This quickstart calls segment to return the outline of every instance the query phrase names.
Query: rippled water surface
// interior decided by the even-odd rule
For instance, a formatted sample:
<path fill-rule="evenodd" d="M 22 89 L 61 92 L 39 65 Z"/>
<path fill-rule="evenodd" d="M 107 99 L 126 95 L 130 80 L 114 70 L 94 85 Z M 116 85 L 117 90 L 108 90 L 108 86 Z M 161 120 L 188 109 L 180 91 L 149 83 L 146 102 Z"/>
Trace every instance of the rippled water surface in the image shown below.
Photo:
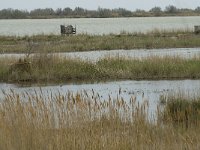
<path fill-rule="evenodd" d="M 60 34 L 60 25 L 63 24 L 67 25 L 68 24 L 76 25 L 77 29 L 77 33 L 100 34 L 106 34 L 113 33 L 117 34 L 123 31 L 130 32 L 147 32 L 156 29 L 166 30 L 169 29 L 189 29 L 193 30 L 194 25 L 199 25 L 200 16 L 194 17 L 152 17 L 118 18 L 96 18 L 62 19 L 24 19 L 0 20 L 0 35 L 17 35 L 22 36 L 22 35 L 45 34 Z"/>
<path fill-rule="evenodd" d="M 9 93 L 11 88 L 17 93 L 21 93 L 26 92 L 34 94 L 36 90 L 39 94 L 42 89 L 43 95 L 47 96 L 51 94 L 55 95 L 59 93 L 66 95 L 69 91 L 75 94 L 78 92 L 83 93 L 87 93 L 91 98 L 93 94 L 93 91 L 99 100 L 108 100 L 109 96 L 114 99 L 123 97 L 128 103 L 131 96 L 136 96 L 136 99 L 140 102 L 147 100 L 149 101 L 150 112 L 155 112 L 157 104 L 158 104 L 160 96 L 178 93 L 182 93 L 191 97 L 200 96 L 200 80 L 162 80 L 160 81 L 122 81 L 112 82 L 90 83 L 74 84 L 70 83 L 61 85 L 33 86 L 29 87 L 23 87 L 11 84 L 1 83 L 0 86 L 0 98 L 3 98 L 4 96 L 2 91 Z"/>
<path fill-rule="evenodd" d="M 133 50 L 112 50 L 108 51 L 108 50 L 97 51 L 79 52 L 75 52 L 57 53 L 53 53 L 61 57 L 75 58 L 88 61 L 95 62 L 103 58 L 114 57 L 121 57 L 130 58 L 141 59 L 153 56 L 166 57 L 166 56 L 175 57 L 185 58 L 187 59 L 195 57 L 200 57 L 200 48 L 173 48 L 169 49 L 155 49 L 149 50 L 145 49 Z M 18 58 L 23 57 L 26 55 L 24 54 L 0 54 L 0 58 L 9 58 L 13 57 Z"/>

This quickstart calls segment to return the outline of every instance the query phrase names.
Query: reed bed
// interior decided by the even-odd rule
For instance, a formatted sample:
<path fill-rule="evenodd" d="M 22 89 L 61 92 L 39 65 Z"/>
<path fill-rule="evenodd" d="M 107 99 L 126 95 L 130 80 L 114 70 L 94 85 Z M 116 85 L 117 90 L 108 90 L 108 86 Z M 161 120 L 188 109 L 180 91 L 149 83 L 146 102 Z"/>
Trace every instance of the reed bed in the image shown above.
<path fill-rule="evenodd" d="M 14 36 L 0 36 L 0 53 L 26 53 L 30 51 L 30 48 L 32 53 L 43 52 L 68 52 L 81 51 L 102 50 L 125 49 L 138 49 L 143 48 L 141 49 L 170 48 L 183 48 L 190 47 L 188 48 L 196 47 L 200 47 L 200 40 L 199 35 L 194 34 L 191 30 L 187 29 L 183 30 L 160 30 L 156 29 L 145 33 L 128 33 L 123 31 L 119 34 L 100 35 L 96 35 L 80 34 L 73 36 L 47 35 L 37 35 L 20 37 Z"/>
<path fill-rule="evenodd" d="M 73 93 L 67 92 L 67 94 L 52 94 L 50 91 L 48 95 L 46 95 L 42 91 L 31 94 L 26 92 L 17 94 L 12 90 L 7 93 L 4 91 L 4 98 L 1 99 L 0 104 L 0 148 L 5 150 L 16 149 L 14 150 L 41 149 L 53 150 L 72 149 L 159 149 L 164 149 L 168 150 L 173 149 L 181 149 L 195 150 L 200 148 L 199 142 L 200 138 L 199 132 L 200 130 L 200 126 L 186 128 L 181 126 L 175 127 L 171 121 L 157 121 L 153 122 L 148 119 L 148 101 L 145 101 L 139 104 L 134 96 L 129 100 L 125 100 L 122 98 L 114 99 L 110 98 L 104 101 L 99 100 L 98 93 L 93 93 L 90 97 L 87 92 L 81 93 Z M 162 111 L 158 111 L 157 115 L 159 116 Z"/>
<path fill-rule="evenodd" d="M 177 57 L 149 57 L 141 60 L 139 59 L 132 59 L 119 57 L 109 58 L 105 58 L 95 63 L 68 58 L 62 58 L 55 55 L 45 53 L 43 54 L 38 54 L 28 58 L 16 59 L 7 58 L 0 60 L 0 80 L 7 82 L 49 82 L 78 81 L 90 80 L 90 81 L 132 79 L 138 80 L 143 79 L 156 79 L 154 80 L 163 79 L 200 79 L 200 58 L 196 57 L 191 59 L 185 59 Z"/>

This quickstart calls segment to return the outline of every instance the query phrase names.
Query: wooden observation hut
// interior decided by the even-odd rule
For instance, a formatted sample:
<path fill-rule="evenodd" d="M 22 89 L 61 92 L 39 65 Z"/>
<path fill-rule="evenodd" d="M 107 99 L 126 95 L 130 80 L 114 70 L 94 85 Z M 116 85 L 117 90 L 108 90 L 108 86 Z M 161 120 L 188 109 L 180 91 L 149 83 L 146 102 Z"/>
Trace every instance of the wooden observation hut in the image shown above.
<path fill-rule="evenodd" d="M 66 25 L 68 26 L 62 25 L 60 25 L 61 33 L 61 35 L 67 34 L 66 35 L 72 34 L 76 34 L 76 27 L 74 27 L 71 25 Z"/>
<path fill-rule="evenodd" d="M 200 34 L 200 26 L 199 25 L 197 26 L 198 25 L 194 26 L 194 30 L 195 34 Z"/>

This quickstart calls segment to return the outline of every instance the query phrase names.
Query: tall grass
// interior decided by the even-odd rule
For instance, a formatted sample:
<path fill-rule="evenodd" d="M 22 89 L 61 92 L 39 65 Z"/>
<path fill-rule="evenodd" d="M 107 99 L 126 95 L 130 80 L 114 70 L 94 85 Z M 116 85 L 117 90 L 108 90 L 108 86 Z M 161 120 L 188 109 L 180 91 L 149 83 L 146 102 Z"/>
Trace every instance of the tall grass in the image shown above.
<path fill-rule="evenodd" d="M 158 122 L 153 123 L 148 118 L 148 101 L 141 104 L 137 104 L 135 97 L 133 97 L 129 100 L 125 100 L 121 98 L 115 100 L 111 98 L 102 102 L 98 98 L 98 93 L 94 93 L 90 96 L 86 93 L 69 93 L 65 95 L 60 94 L 59 92 L 55 95 L 51 93 L 47 96 L 44 95 L 42 91 L 34 94 L 24 93 L 18 94 L 11 90 L 8 94 L 4 92 L 4 98 L 0 100 L 0 148 L 5 150 L 16 149 L 14 150 L 41 149 L 53 150 L 72 149 L 157 149 L 187 149 L 191 150 L 200 148 L 199 142 L 200 138 L 199 132 L 200 130 L 199 125 L 195 128 L 190 128 L 186 129 L 179 126 L 180 131 L 172 125 Z"/>
<path fill-rule="evenodd" d="M 14 58 L 6 59 L 8 58 L 1 58 L 0 61 L 0 81 L 5 81 L 8 76 L 9 69 L 11 65 L 12 64 L 16 62 L 18 60 Z"/>
<path fill-rule="evenodd" d="M 166 100 L 165 106 L 164 108 L 162 117 L 161 117 L 164 121 L 173 123 L 174 126 L 181 126 L 187 128 L 196 127 L 200 127 L 200 98 L 197 98 L 189 99 L 182 95 L 178 95 L 180 96 L 173 96 L 165 97 L 165 102 Z"/>
<path fill-rule="evenodd" d="M 94 81 L 103 80 L 131 79 L 178 79 L 186 78 L 191 79 L 200 79 L 200 60 L 198 57 L 190 59 L 185 59 L 177 57 L 151 57 L 140 60 L 139 59 L 117 58 L 105 58 L 95 63 L 93 63 L 76 59 L 64 58 L 59 57 L 55 55 L 47 54 L 45 53 L 36 55 L 27 59 L 21 59 L 17 60 L 11 59 L 5 59 L 4 61 L 0 61 L 0 80 L 4 81 L 17 82 L 23 81 L 34 82 L 54 82 L 74 80 L 90 80 Z M 14 62 L 11 65 L 10 62 Z"/>
<path fill-rule="evenodd" d="M 177 57 L 163 57 L 165 58 L 157 57 L 150 57 L 140 60 L 136 59 L 116 58 L 103 59 L 97 63 L 105 72 L 109 72 L 109 75 L 113 77 L 125 78 L 136 79 L 162 79 L 166 78 L 170 79 L 177 78 L 199 78 L 199 71 L 198 67 L 200 62 L 199 63 L 199 58 L 188 59 L 185 59 Z"/>
<path fill-rule="evenodd" d="M 26 53 L 31 45 L 32 48 L 32 52 L 42 52 L 40 51 L 53 52 L 85 51 L 98 50 L 102 50 L 125 49 L 135 49 L 146 48 L 150 49 L 159 48 L 167 48 L 200 47 L 200 40 L 199 35 L 195 35 L 192 31 L 188 29 L 182 30 L 160 30 L 156 29 L 145 34 L 143 33 L 129 33 L 123 32 L 119 34 L 101 35 L 95 35 L 79 34 L 75 36 L 46 35 L 39 35 L 19 37 L 13 36 L 0 36 L 0 52 L 5 53 L 13 53 L 11 52 L 20 53 Z"/>

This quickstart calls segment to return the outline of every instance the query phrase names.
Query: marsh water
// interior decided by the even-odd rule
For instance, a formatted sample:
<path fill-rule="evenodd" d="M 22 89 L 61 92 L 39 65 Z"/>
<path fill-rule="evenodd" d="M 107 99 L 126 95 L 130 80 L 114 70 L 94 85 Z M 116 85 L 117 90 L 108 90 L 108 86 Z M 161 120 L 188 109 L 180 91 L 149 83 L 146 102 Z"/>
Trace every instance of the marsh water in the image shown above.
<path fill-rule="evenodd" d="M 0 35 L 14 35 L 19 36 L 39 34 L 60 34 L 60 25 L 62 24 L 66 25 L 70 24 L 76 26 L 78 34 L 82 33 L 93 34 L 108 34 L 112 33 L 117 34 L 121 32 L 146 32 L 151 31 L 157 29 L 163 30 L 180 29 L 193 30 L 194 25 L 199 25 L 200 16 L 193 16 L 191 17 L 143 17 L 121 18 L 85 18 L 71 19 L 67 18 L 61 19 L 5 19 L 7 20 L 1 19 L 0 22 Z"/>
<path fill-rule="evenodd" d="M 92 93 L 92 89 L 96 94 L 98 93 L 100 100 L 108 100 L 109 94 L 114 100 L 118 97 L 122 97 L 128 101 L 132 95 L 136 96 L 137 100 L 141 102 L 145 99 L 149 100 L 151 112 L 156 111 L 156 107 L 159 101 L 160 96 L 171 94 L 182 93 L 189 96 L 200 96 L 200 80 L 167 80 L 153 81 L 149 81 L 143 80 L 145 81 L 119 81 L 111 82 L 89 83 L 69 83 L 57 85 L 36 86 L 32 85 L 24 87 L 12 84 L 0 83 L 0 97 L 4 97 L 3 96 L 2 90 L 9 92 L 10 89 L 14 89 L 14 90 L 19 93 L 23 92 L 34 93 L 36 89 L 39 93 L 42 88 L 43 93 L 50 94 L 48 93 L 59 94 L 57 93 L 65 94 L 69 91 L 74 93 L 79 92 L 87 92 L 90 96 Z M 78 58 L 79 59 L 95 62 L 102 58 L 109 57 L 116 57 L 137 58 L 141 59 L 146 58 L 152 56 L 158 56 L 162 57 L 169 56 L 175 57 L 188 58 L 187 59 L 200 56 L 200 48 L 173 48 L 169 49 L 154 49 L 150 50 L 146 49 L 130 50 L 121 50 L 99 51 L 78 52 L 62 53 L 53 53 L 62 57 Z M 9 58 L 7 57 L 17 58 L 25 56 L 24 54 L 1 54 L 0 58 Z M 142 96 L 144 92 L 144 98 Z"/>
<path fill-rule="evenodd" d="M 150 49 L 152 50 L 147 49 L 143 49 L 127 50 L 106 50 L 96 51 L 80 52 L 76 52 L 56 53 L 52 53 L 61 57 L 80 59 L 86 61 L 96 62 L 101 59 L 106 58 L 119 57 L 130 58 L 141 59 L 154 56 L 165 57 L 167 56 L 174 57 L 186 58 L 187 59 L 195 57 L 200 57 L 200 48 L 172 48 L 168 49 Z M 26 55 L 24 54 L 0 54 L 0 58 L 18 58 L 23 57 Z"/>
<path fill-rule="evenodd" d="M 99 51 L 81 52 L 62 53 L 57 53 L 57 55 L 62 57 L 77 58 L 83 60 L 85 60 L 95 62 L 104 58 L 110 58 L 114 57 L 125 58 L 138 59 L 142 59 L 150 57 L 177 57 L 189 59 L 190 58 L 196 57 L 200 57 L 200 48 L 172 48 L 170 49 L 150 49 L 152 50 L 144 49 L 126 50 L 113 50 Z"/>
<path fill-rule="evenodd" d="M 17 85 L 4 83 L 0 83 L 0 96 L 1 100 L 4 97 L 3 92 L 9 93 L 12 88 L 16 93 L 20 93 L 27 92 L 34 95 L 35 91 L 39 93 L 42 91 L 43 96 L 56 95 L 61 94 L 65 95 L 69 92 L 76 94 L 77 92 L 82 93 L 87 93 L 91 98 L 94 92 L 96 96 L 97 96 L 99 100 L 108 100 L 110 95 L 111 99 L 116 99 L 121 97 L 129 103 L 131 96 L 135 96 L 138 102 L 142 102 L 145 100 L 149 100 L 149 112 L 152 113 L 156 112 L 157 105 L 161 96 L 167 96 L 175 94 L 182 94 L 191 97 L 200 96 L 200 80 L 171 80 L 149 81 L 133 81 L 129 80 L 127 81 L 102 82 L 96 83 L 81 83 L 77 84 L 73 83 L 69 83 L 57 85 L 34 86 L 25 86 L 25 87 Z"/>
<path fill-rule="evenodd" d="M 69 24 L 76 25 L 78 35 L 79 34 L 83 33 L 92 34 L 108 34 L 112 33 L 117 34 L 121 32 L 148 32 L 156 29 L 163 30 L 173 29 L 172 30 L 178 29 L 193 30 L 194 26 L 199 24 L 200 16 L 196 17 L 156 17 L 124 18 L 93 18 L 71 19 L 32 19 L 4 20 L 0 20 L 0 35 L 12 35 L 19 36 L 39 34 L 60 34 L 60 24 Z M 193 97 L 200 96 L 200 80 L 173 80 L 149 81 L 143 80 L 145 81 L 117 81 L 111 82 L 89 83 L 70 83 L 55 85 L 36 86 L 34 85 L 24 87 L 14 84 L 0 83 L 0 100 L 4 97 L 3 91 L 9 93 L 11 88 L 17 93 L 21 93 L 25 92 L 32 93 L 43 91 L 44 95 L 61 93 L 62 94 L 66 94 L 70 91 L 74 93 L 79 92 L 86 92 L 90 96 L 94 93 L 98 96 L 99 100 L 108 100 L 109 95 L 114 99 L 122 97 L 129 102 L 130 97 L 134 95 L 139 102 L 146 100 L 149 100 L 150 112 L 155 112 L 160 97 L 164 95 L 180 93 Z M 154 49 L 150 50 L 146 49 L 130 50 L 113 50 L 109 51 L 105 50 L 101 51 L 76 52 L 62 53 L 53 53 L 62 57 L 76 58 L 95 62 L 106 57 L 120 57 L 137 58 L 142 59 L 151 56 L 158 56 L 163 57 L 167 56 L 187 58 L 198 57 L 200 56 L 200 48 L 173 48 L 169 49 Z M 0 58 L 14 57 L 16 58 L 23 57 L 25 54 L 1 54 Z"/>

